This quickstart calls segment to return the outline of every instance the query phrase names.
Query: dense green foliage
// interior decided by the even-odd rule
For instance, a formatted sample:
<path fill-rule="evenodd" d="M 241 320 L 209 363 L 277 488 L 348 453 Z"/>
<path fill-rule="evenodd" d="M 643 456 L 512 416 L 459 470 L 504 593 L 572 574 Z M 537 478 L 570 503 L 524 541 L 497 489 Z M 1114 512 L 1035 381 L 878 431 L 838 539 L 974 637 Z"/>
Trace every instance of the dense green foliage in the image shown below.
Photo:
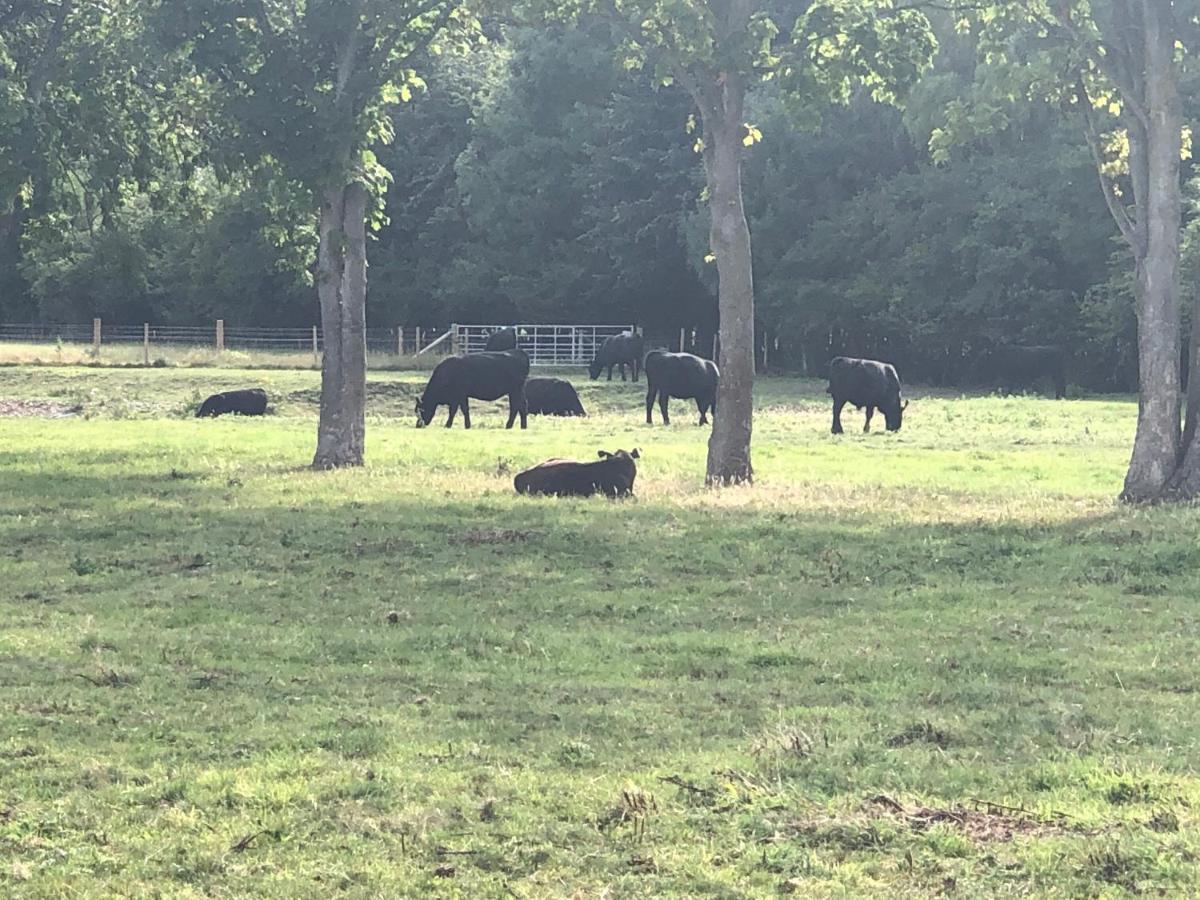
<path fill-rule="evenodd" d="M 894 359 L 911 378 L 950 384 L 966 377 L 964 355 L 997 340 L 1059 342 L 1073 349 L 1072 380 L 1097 389 L 1131 388 L 1136 372 L 1127 256 L 1107 213 L 1080 127 L 1051 105 L 1018 96 L 980 102 L 973 40 L 939 21 L 940 53 L 900 113 L 861 95 L 843 107 L 796 109 L 770 83 L 756 88 L 749 116 L 764 138 L 746 153 L 745 194 L 754 244 L 758 326 L 773 365 L 816 372 L 831 352 L 860 352 Z M 596 22 L 526 29 L 497 20 L 484 23 L 490 40 L 466 55 L 433 55 L 419 66 L 426 84 L 389 116 L 395 141 L 376 150 L 379 169 L 392 177 L 371 249 L 369 320 L 373 325 L 440 325 L 450 321 L 637 321 L 664 335 L 685 326 L 707 334 L 716 326 L 715 277 L 708 255 L 702 173 L 689 124 L 692 102 L 679 88 L 657 86 L 654 72 L 623 67 L 612 55 L 613 33 Z M 136 0 L 125 0 L 125 16 L 92 21 L 77 10 L 63 22 L 71 47 L 103 47 L 105 53 L 74 51 L 52 66 L 43 64 L 56 19 L 0 9 L 0 74 L 17 128 L 6 128 L 0 164 L 0 320 L 198 323 L 218 316 L 239 324 L 308 325 L 317 320 L 313 275 L 316 243 L 315 209 L 307 192 L 281 173 L 242 132 L 271 98 L 256 97 L 235 131 L 214 90 L 174 79 L 185 67 L 178 36 L 135 24 Z M 113 53 L 142 53 L 153 47 L 155 68 L 135 73 L 128 87 L 104 67 Z M 265 150 L 278 155 L 301 133 L 269 131 Z M 227 49 L 214 35 L 203 49 L 210 59 Z M 25 96 L 45 78 L 45 98 L 36 104 Z M 104 114 L 76 115 L 85 99 Z M 172 24 L 180 33 L 197 24 L 181 18 Z M 54 126 L 28 127 L 36 114 Z"/>
<path fill-rule="evenodd" d="M 583 382 L 587 421 L 533 420 L 528 432 L 502 430 L 501 404 L 479 406 L 473 431 L 412 428 L 411 411 L 420 376 L 377 372 L 369 383 L 370 468 L 326 474 L 306 470 L 320 379 L 315 372 L 0 369 L 0 395 L 82 404 L 86 419 L 10 421 L 1 434 L 0 689 L 0 894 L 17 897 L 126 895 L 312 897 L 772 896 L 781 891 L 804 897 L 1190 896 L 1198 879 L 1200 758 L 1194 738 L 1200 522 L 1194 509 L 1115 507 L 1109 498 L 1127 460 L 1133 401 L 965 398 L 917 392 L 900 433 L 828 435 L 828 404 L 818 381 L 759 378 L 755 488 L 708 492 L 696 483 L 707 431 L 690 424 L 645 428 L 634 385 Z M 636 501 L 547 501 L 513 496 L 512 471 L 542 457 L 641 446 Z M 204 391 L 255 383 L 268 387 L 278 413 L 259 421 L 185 419 Z"/>

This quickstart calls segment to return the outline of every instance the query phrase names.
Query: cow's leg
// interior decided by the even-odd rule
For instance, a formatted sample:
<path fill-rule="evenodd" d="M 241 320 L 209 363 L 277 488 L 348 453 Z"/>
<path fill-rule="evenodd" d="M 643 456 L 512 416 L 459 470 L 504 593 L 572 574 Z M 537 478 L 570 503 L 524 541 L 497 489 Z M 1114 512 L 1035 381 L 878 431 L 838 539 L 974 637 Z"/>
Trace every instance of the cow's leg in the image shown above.
<path fill-rule="evenodd" d="M 519 411 L 522 431 L 527 429 L 528 403 L 523 387 L 521 388 Z"/>
<path fill-rule="evenodd" d="M 607 379 L 610 383 L 612 380 L 613 370 L 613 366 L 610 364 L 607 371 Z"/>
<path fill-rule="evenodd" d="M 451 428 L 458 408 L 458 403 L 454 402 L 448 403 L 449 413 L 445 428 Z"/>
<path fill-rule="evenodd" d="M 871 420 L 875 411 L 875 407 L 871 405 L 866 405 L 866 415 L 864 427 L 864 433 L 870 433 L 870 428 Z"/>
<path fill-rule="evenodd" d="M 461 408 L 463 417 L 464 427 L 466 429 L 470 429 L 471 425 L 470 421 L 469 406 L 469 400 L 465 396 L 461 402 Z"/>
<path fill-rule="evenodd" d="M 633 372 L 632 379 L 634 383 L 637 383 L 639 379 L 640 367 L 640 360 L 635 357 L 632 364 L 632 368 Z"/>
<path fill-rule="evenodd" d="M 835 399 L 833 406 L 833 416 L 832 433 L 838 435 L 844 433 L 840 419 L 841 413 L 846 401 Z"/>
<path fill-rule="evenodd" d="M 703 425 L 708 424 L 708 421 L 706 413 L 707 407 L 704 401 L 697 398 L 696 403 L 700 416 L 698 425 Z"/>
<path fill-rule="evenodd" d="M 627 381 L 626 372 L 626 362 L 622 361 L 620 364 L 620 369 L 622 383 Z"/>
<path fill-rule="evenodd" d="M 648 386 L 648 391 L 646 399 L 646 425 L 653 425 L 652 416 L 652 411 L 656 393 L 656 388 L 651 382 Z"/>
<path fill-rule="evenodd" d="M 664 425 L 669 425 L 669 395 L 667 391 L 663 390 L 659 392 L 659 406 Z"/>

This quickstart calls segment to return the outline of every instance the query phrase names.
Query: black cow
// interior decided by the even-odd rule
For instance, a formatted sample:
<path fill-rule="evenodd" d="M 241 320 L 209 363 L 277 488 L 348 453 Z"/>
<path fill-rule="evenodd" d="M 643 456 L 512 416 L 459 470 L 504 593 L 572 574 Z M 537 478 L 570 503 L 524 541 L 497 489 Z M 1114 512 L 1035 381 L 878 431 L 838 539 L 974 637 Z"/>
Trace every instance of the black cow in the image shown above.
<path fill-rule="evenodd" d="M 515 327 L 510 326 L 491 333 L 488 337 L 484 348 L 486 352 L 500 352 L 517 349 L 517 332 Z"/>
<path fill-rule="evenodd" d="M 637 448 L 630 452 L 621 450 L 611 453 L 601 450 L 598 461 L 582 462 L 559 459 L 550 459 L 517 474 L 514 479 L 514 487 L 519 494 L 537 494 L 557 496 L 589 496 L 600 493 L 612 498 L 632 495 L 636 471 L 635 459 L 641 458 Z"/>
<path fill-rule="evenodd" d="M 842 434 L 841 411 L 846 403 L 851 403 L 858 409 L 866 408 L 866 419 L 863 432 L 869 432 L 871 419 L 877 407 L 884 413 L 887 431 L 896 431 L 901 428 L 903 413 L 908 405 L 908 401 L 901 402 L 901 390 L 899 377 L 893 365 L 877 361 L 845 357 L 836 357 L 830 362 L 828 391 L 833 397 L 833 434 Z"/>
<path fill-rule="evenodd" d="M 639 370 L 644 351 L 643 337 L 635 332 L 624 332 L 618 335 L 610 337 L 601 345 L 589 367 L 590 378 L 595 381 L 606 367 L 608 371 L 607 381 L 612 381 L 613 366 L 619 366 L 622 381 L 626 381 L 625 366 L 630 365 L 632 372 L 633 381 L 638 382 Z"/>
<path fill-rule="evenodd" d="M 516 349 L 503 352 L 487 352 L 444 359 L 434 370 L 421 397 L 416 401 L 417 427 L 423 427 L 431 422 L 439 405 L 446 404 L 450 410 L 446 425 L 447 429 L 452 426 L 456 411 L 461 408 L 465 428 L 470 429 L 468 398 L 491 401 L 507 395 L 509 402 L 509 416 L 506 427 L 511 429 L 516 418 L 520 414 L 522 430 L 527 427 L 527 409 L 524 387 L 529 370 L 529 358 L 523 351 Z"/>
<path fill-rule="evenodd" d="M 1053 385 L 1056 399 L 1064 399 L 1066 392 L 1066 353 L 1058 346 L 1002 345 L 981 353 L 976 369 L 979 379 L 986 384 L 1011 391 L 1017 388 L 1036 387 L 1039 380 L 1045 378 Z"/>
<path fill-rule="evenodd" d="M 644 366 L 648 387 L 646 402 L 646 423 L 652 424 L 652 408 L 657 395 L 663 423 L 669 424 L 668 402 L 671 397 L 682 399 L 694 398 L 700 414 L 699 425 L 708 424 L 707 413 L 710 409 L 715 417 L 716 410 L 716 397 L 719 378 L 719 371 L 715 363 L 692 354 L 654 350 L 646 355 Z"/>
<path fill-rule="evenodd" d="M 550 377 L 528 378 L 525 384 L 525 394 L 527 401 L 529 414 L 540 414 L 562 416 L 587 416 L 576 390 L 567 380 Z"/>
<path fill-rule="evenodd" d="M 263 389 L 256 388 L 230 391 L 215 394 L 207 398 L 196 413 L 196 417 L 214 417 L 226 414 L 234 414 L 250 416 L 261 416 L 265 414 L 269 398 Z"/>

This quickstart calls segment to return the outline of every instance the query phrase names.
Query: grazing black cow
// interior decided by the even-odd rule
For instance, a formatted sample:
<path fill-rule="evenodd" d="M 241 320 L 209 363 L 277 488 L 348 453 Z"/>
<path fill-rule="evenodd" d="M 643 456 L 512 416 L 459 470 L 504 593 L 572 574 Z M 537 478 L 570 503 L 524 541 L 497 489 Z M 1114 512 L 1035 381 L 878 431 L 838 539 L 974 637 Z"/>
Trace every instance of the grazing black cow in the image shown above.
<path fill-rule="evenodd" d="M 431 376 L 421 397 L 416 401 L 417 427 L 423 427 L 431 422 L 439 405 L 445 404 L 450 408 L 446 428 L 452 427 L 456 411 L 461 408 L 465 428 L 470 429 L 469 398 L 491 401 L 507 395 L 509 402 L 509 415 L 506 428 L 512 428 L 516 417 L 520 415 L 522 430 L 527 427 L 527 409 L 524 387 L 529 370 L 529 358 L 522 350 L 516 349 L 502 352 L 485 352 L 464 356 L 449 357 L 438 364 Z"/>
<path fill-rule="evenodd" d="M 515 327 L 510 326 L 496 331 L 489 335 L 484 348 L 486 352 L 499 352 L 516 349 L 517 347 L 517 332 Z"/>
<path fill-rule="evenodd" d="M 256 388 L 230 391 L 215 394 L 207 398 L 196 413 L 196 417 L 214 417 L 226 414 L 234 414 L 250 416 L 261 416 L 265 414 L 269 398 L 263 389 Z"/>
<path fill-rule="evenodd" d="M 613 366 L 619 366 L 622 381 L 626 381 L 625 366 L 629 365 L 632 371 L 632 380 L 637 383 L 639 376 L 639 370 L 644 351 L 643 337 L 635 332 L 624 332 L 609 338 L 601 345 L 589 367 L 590 378 L 595 381 L 606 367 L 608 371 L 607 381 L 612 381 Z"/>
<path fill-rule="evenodd" d="M 525 394 L 527 401 L 529 414 L 540 414 L 560 416 L 587 416 L 576 390 L 567 380 L 550 377 L 534 377 L 526 379 Z"/>
<path fill-rule="evenodd" d="M 1040 379 L 1048 379 L 1053 385 L 1056 399 L 1064 399 L 1066 391 L 1066 355 L 1060 346 L 1001 345 L 981 354 L 977 366 L 978 376 L 984 383 L 1010 391 L 1018 388 L 1035 387 Z"/>
<path fill-rule="evenodd" d="M 641 458 L 637 448 L 630 452 L 621 450 L 611 453 L 601 450 L 598 461 L 582 462 L 559 459 L 550 459 L 517 474 L 514 479 L 514 487 L 519 494 L 537 494 L 557 496 L 589 496 L 600 493 L 612 498 L 632 495 L 636 471 L 635 459 Z"/>
<path fill-rule="evenodd" d="M 847 402 L 859 409 L 866 407 L 866 419 L 863 432 L 869 432 L 871 419 L 877 407 L 884 413 L 887 431 L 897 431 L 901 428 L 903 413 L 909 401 L 901 402 L 901 390 L 899 377 L 893 365 L 877 361 L 845 357 L 836 357 L 830 362 L 828 391 L 833 397 L 833 434 L 843 434 L 840 417 L 842 409 Z"/>
<path fill-rule="evenodd" d="M 648 387 L 646 402 L 646 423 L 652 424 L 652 408 L 657 395 L 663 423 L 670 425 L 668 405 L 670 397 L 681 399 L 694 398 L 700 414 L 699 425 L 708 424 L 707 413 L 710 409 L 715 417 L 716 410 L 716 397 L 719 378 L 719 371 L 715 363 L 692 354 L 654 350 L 646 355 L 644 366 Z"/>

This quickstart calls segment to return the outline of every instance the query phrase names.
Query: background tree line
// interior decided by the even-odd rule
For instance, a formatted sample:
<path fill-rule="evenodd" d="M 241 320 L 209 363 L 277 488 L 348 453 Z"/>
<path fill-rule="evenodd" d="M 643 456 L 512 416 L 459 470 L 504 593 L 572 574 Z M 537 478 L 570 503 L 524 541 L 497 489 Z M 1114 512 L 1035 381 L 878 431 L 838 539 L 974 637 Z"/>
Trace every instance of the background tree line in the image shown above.
<path fill-rule="evenodd" d="M 1015 97 L 1005 102 L 979 103 L 977 47 L 946 18 L 936 21 L 940 50 L 900 111 L 857 94 L 848 105 L 807 110 L 803 122 L 771 85 L 753 95 L 747 117 L 764 135 L 745 161 L 745 198 L 754 244 L 757 335 L 773 366 L 818 373 L 831 353 L 850 352 L 894 360 L 908 379 L 951 384 L 968 379 L 972 352 L 999 341 L 1053 342 L 1072 348 L 1072 379 L 1097 391 L 1137 387 L 1136 339 L 1128 256 L 1106 211 L 1086 142 L 1050 103 Z M 395 140 L 377 151 L 379 165 L 392 175 L 371 243 L 369 325 L 528 321 L 639 322 L 652 331 L 697 328 L 703 343 L 716 327 L 715 272 L 708 256 L 703 180 L 690 128 L 691 98 L 613 57 L 608 26 L 597 21 L 535 28 L 484 20 L 487 41 L 468 53 L 429 55 L 420 67 L 427 85 L 394 113 Z M 304 187 L 261 160 L 238 166 L 232 137 L 212 123 L 208 98 L 172 69 L 169 38 L 148 24 L 111 18 L 92 22 L 21 16 L 12 6 L 0 51 L 0 119 L 13 124 L 0 138 L 7 209 L 0 208 L 0 318 L 9 321 L 79 322 L 96 315 L 119 322 L 309 325 L 318 319 L 313 286 L 318 224 Z M 153 68 L 132 72 L 120 62 L 162 43 Z M 933 156 L 928 150 L 952 126 L 961 137 Z M 1185 243 L 1185 273 L 1197 269 L 1196 253 Z"/>

